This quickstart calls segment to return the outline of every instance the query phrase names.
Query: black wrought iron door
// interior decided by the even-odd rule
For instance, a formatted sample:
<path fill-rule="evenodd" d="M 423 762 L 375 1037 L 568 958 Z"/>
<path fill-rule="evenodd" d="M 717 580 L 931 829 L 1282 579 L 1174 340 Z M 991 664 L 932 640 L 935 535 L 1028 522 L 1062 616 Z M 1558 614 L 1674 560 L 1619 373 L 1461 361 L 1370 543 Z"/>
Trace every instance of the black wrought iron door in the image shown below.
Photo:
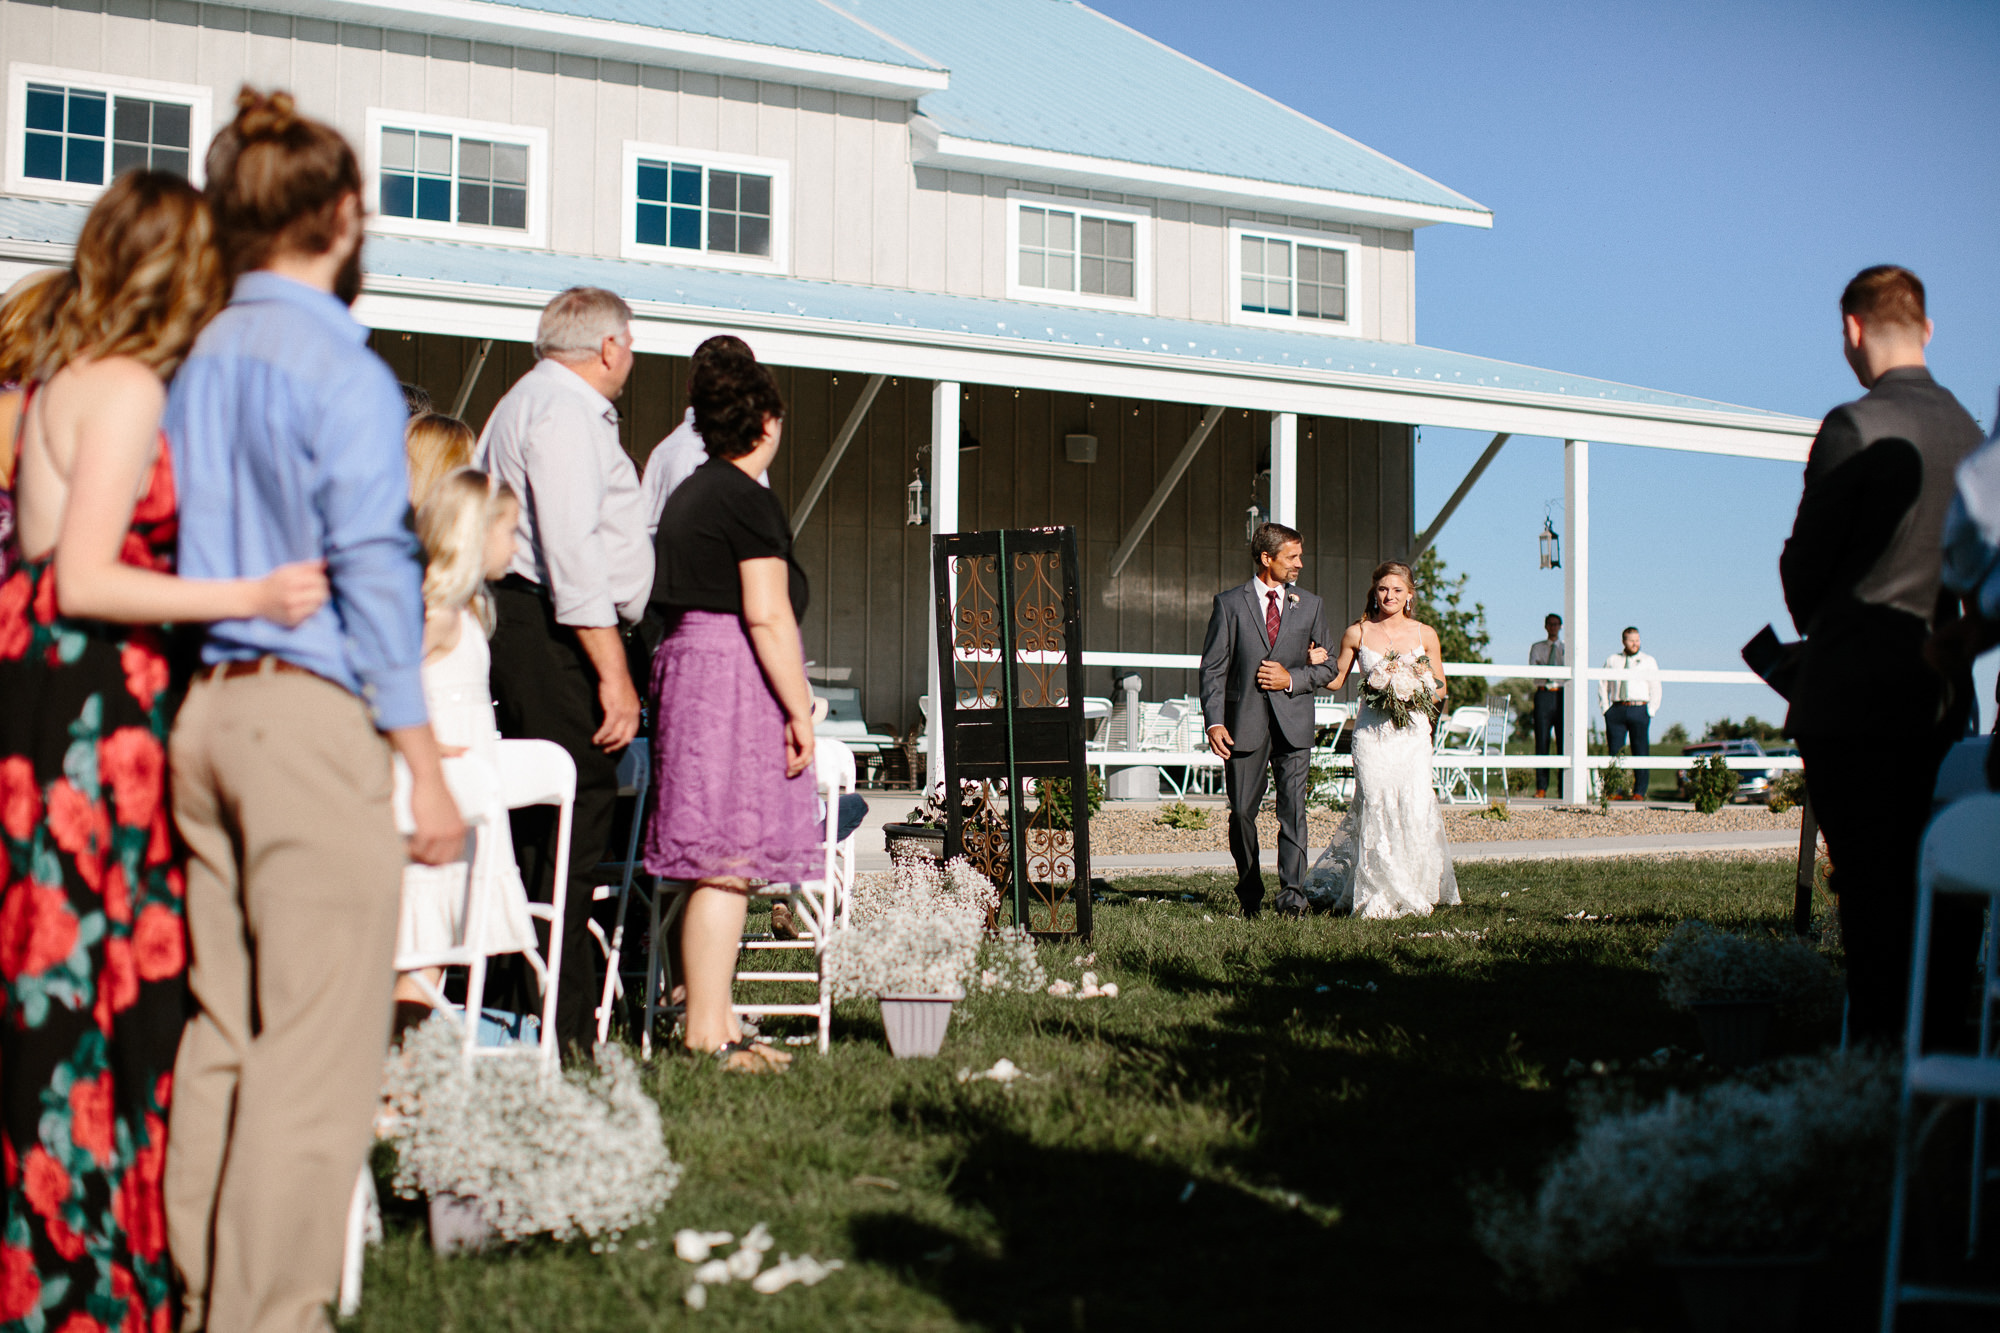
<path fill-rule="evenodd" d="M 946 855 L 963 855 L 999 886 L 1016 922 L 1041 933 L 1088 935 L 1091 931 L 1088 818 L 1088 773 L 1085 755 L 1078 558 L 1073 527 L 944 534 L 933 539 L 940 694 L 938 703 L 947 796 Z M 1070 818 L 1062 820 L 1045 789 L 1031 797 L 1029 787 L 1052 779 L 1068 783 Z"/>

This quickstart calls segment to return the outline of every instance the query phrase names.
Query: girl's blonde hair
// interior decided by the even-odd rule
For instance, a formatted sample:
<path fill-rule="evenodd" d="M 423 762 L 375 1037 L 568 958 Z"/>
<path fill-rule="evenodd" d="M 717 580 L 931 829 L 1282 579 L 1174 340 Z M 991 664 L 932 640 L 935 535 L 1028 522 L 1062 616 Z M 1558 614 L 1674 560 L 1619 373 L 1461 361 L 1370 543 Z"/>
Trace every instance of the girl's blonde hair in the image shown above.
<path fill-rule="evenodd" d="M 182 177 L 161 171 L 133 170 L 118 176 L 93 205 L 80 231 L 70 267 L 40 273 L 17 285 L 0 304 L 0 380 L 47 381 L 71 361 L 130 356 L 165 379 L 170 378 L 192 346 L 199 331 L 226 303 L 227 283 L 210 210 L 200 194 Z"/>
<path fill-rule="evenodd" d="M 440 482 L 451 473 L 471 465 L 477 439 L 469 426 L 456 418 L 433 412 L 424 412 L 411 419 L 406 428 L 406 448 L 412 508 L 420 507 Z"/>
<path fill-rule="evenodd" d="M 483 575 L 487 534 L 504 507 L 517 502 L 511 488 L 474 469 L 459 469 L 448 474 L 433 488 L 417 511 L 415 528 L 428 558 L 422 593 L 427 610 L 449 610 L 469 606 L 486 633 L 490 636 L 494 627 L 493 611 Z"/>

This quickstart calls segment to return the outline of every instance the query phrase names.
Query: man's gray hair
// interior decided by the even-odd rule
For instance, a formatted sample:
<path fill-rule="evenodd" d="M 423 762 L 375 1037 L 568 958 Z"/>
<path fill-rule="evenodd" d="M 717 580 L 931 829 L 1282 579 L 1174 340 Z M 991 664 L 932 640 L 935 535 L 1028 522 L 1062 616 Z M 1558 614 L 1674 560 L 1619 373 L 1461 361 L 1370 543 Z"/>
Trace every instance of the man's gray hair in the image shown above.
<path fill-rule="evenodd" d="M 547 304 L 540 318 L 534 349 L 539 358 L 570 359 L 597 354 L 606 337 L 616 337 L 626 332 L 632 319 L 632 312 L 628 304 L 615 293 L 595 287 L 573 287 L 560 293 Z"/>

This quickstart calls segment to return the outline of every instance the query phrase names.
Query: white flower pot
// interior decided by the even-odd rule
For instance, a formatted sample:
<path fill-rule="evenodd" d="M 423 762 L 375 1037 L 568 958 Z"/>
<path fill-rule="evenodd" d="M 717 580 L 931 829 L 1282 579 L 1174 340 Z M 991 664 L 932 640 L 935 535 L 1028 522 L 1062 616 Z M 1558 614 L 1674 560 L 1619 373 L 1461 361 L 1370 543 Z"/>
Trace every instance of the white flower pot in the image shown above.
<path fill-rule="evenodd" d="M 938 1054 L 947 1029 L 954 1002 L 963 996 L 958 993 L 946 994 L 884 994 L 879 997 L 888 1043 L 896 1058 L 930 1058 Z"/>
<path fill-rule="evenodd" d="M 484 1249 L 495 1235 L 485 1217 L 482 1204 L 478 1199 L 446 1194 L 433 1194 L 428 1199 L 430 1231 L 434 1252 L 442 1257 L 461 1251 L 475 1252 Z"/>

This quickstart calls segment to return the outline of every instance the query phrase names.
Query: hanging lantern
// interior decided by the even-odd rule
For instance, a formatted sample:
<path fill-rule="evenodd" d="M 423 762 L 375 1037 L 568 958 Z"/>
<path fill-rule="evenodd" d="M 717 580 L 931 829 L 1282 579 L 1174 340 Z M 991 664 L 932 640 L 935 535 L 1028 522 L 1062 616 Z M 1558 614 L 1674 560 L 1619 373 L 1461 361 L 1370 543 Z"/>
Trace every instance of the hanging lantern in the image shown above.
<path fill-rule="evenodd" d="M 1560 549 L 1560 538 L 1553 526 L 1551 518 L 1545 517 L 1544 527 L 1538 538 L 1540 563 L 1538 568 L 1545 569 L 1561 568 Z"/>
<path fill-rule="evenodd" d="M 906 526 L 923 526 L 928 522 L 929 514 L 926 485 L 919 468 L 915 473 L 912 481 L 907 485 Z"/>

